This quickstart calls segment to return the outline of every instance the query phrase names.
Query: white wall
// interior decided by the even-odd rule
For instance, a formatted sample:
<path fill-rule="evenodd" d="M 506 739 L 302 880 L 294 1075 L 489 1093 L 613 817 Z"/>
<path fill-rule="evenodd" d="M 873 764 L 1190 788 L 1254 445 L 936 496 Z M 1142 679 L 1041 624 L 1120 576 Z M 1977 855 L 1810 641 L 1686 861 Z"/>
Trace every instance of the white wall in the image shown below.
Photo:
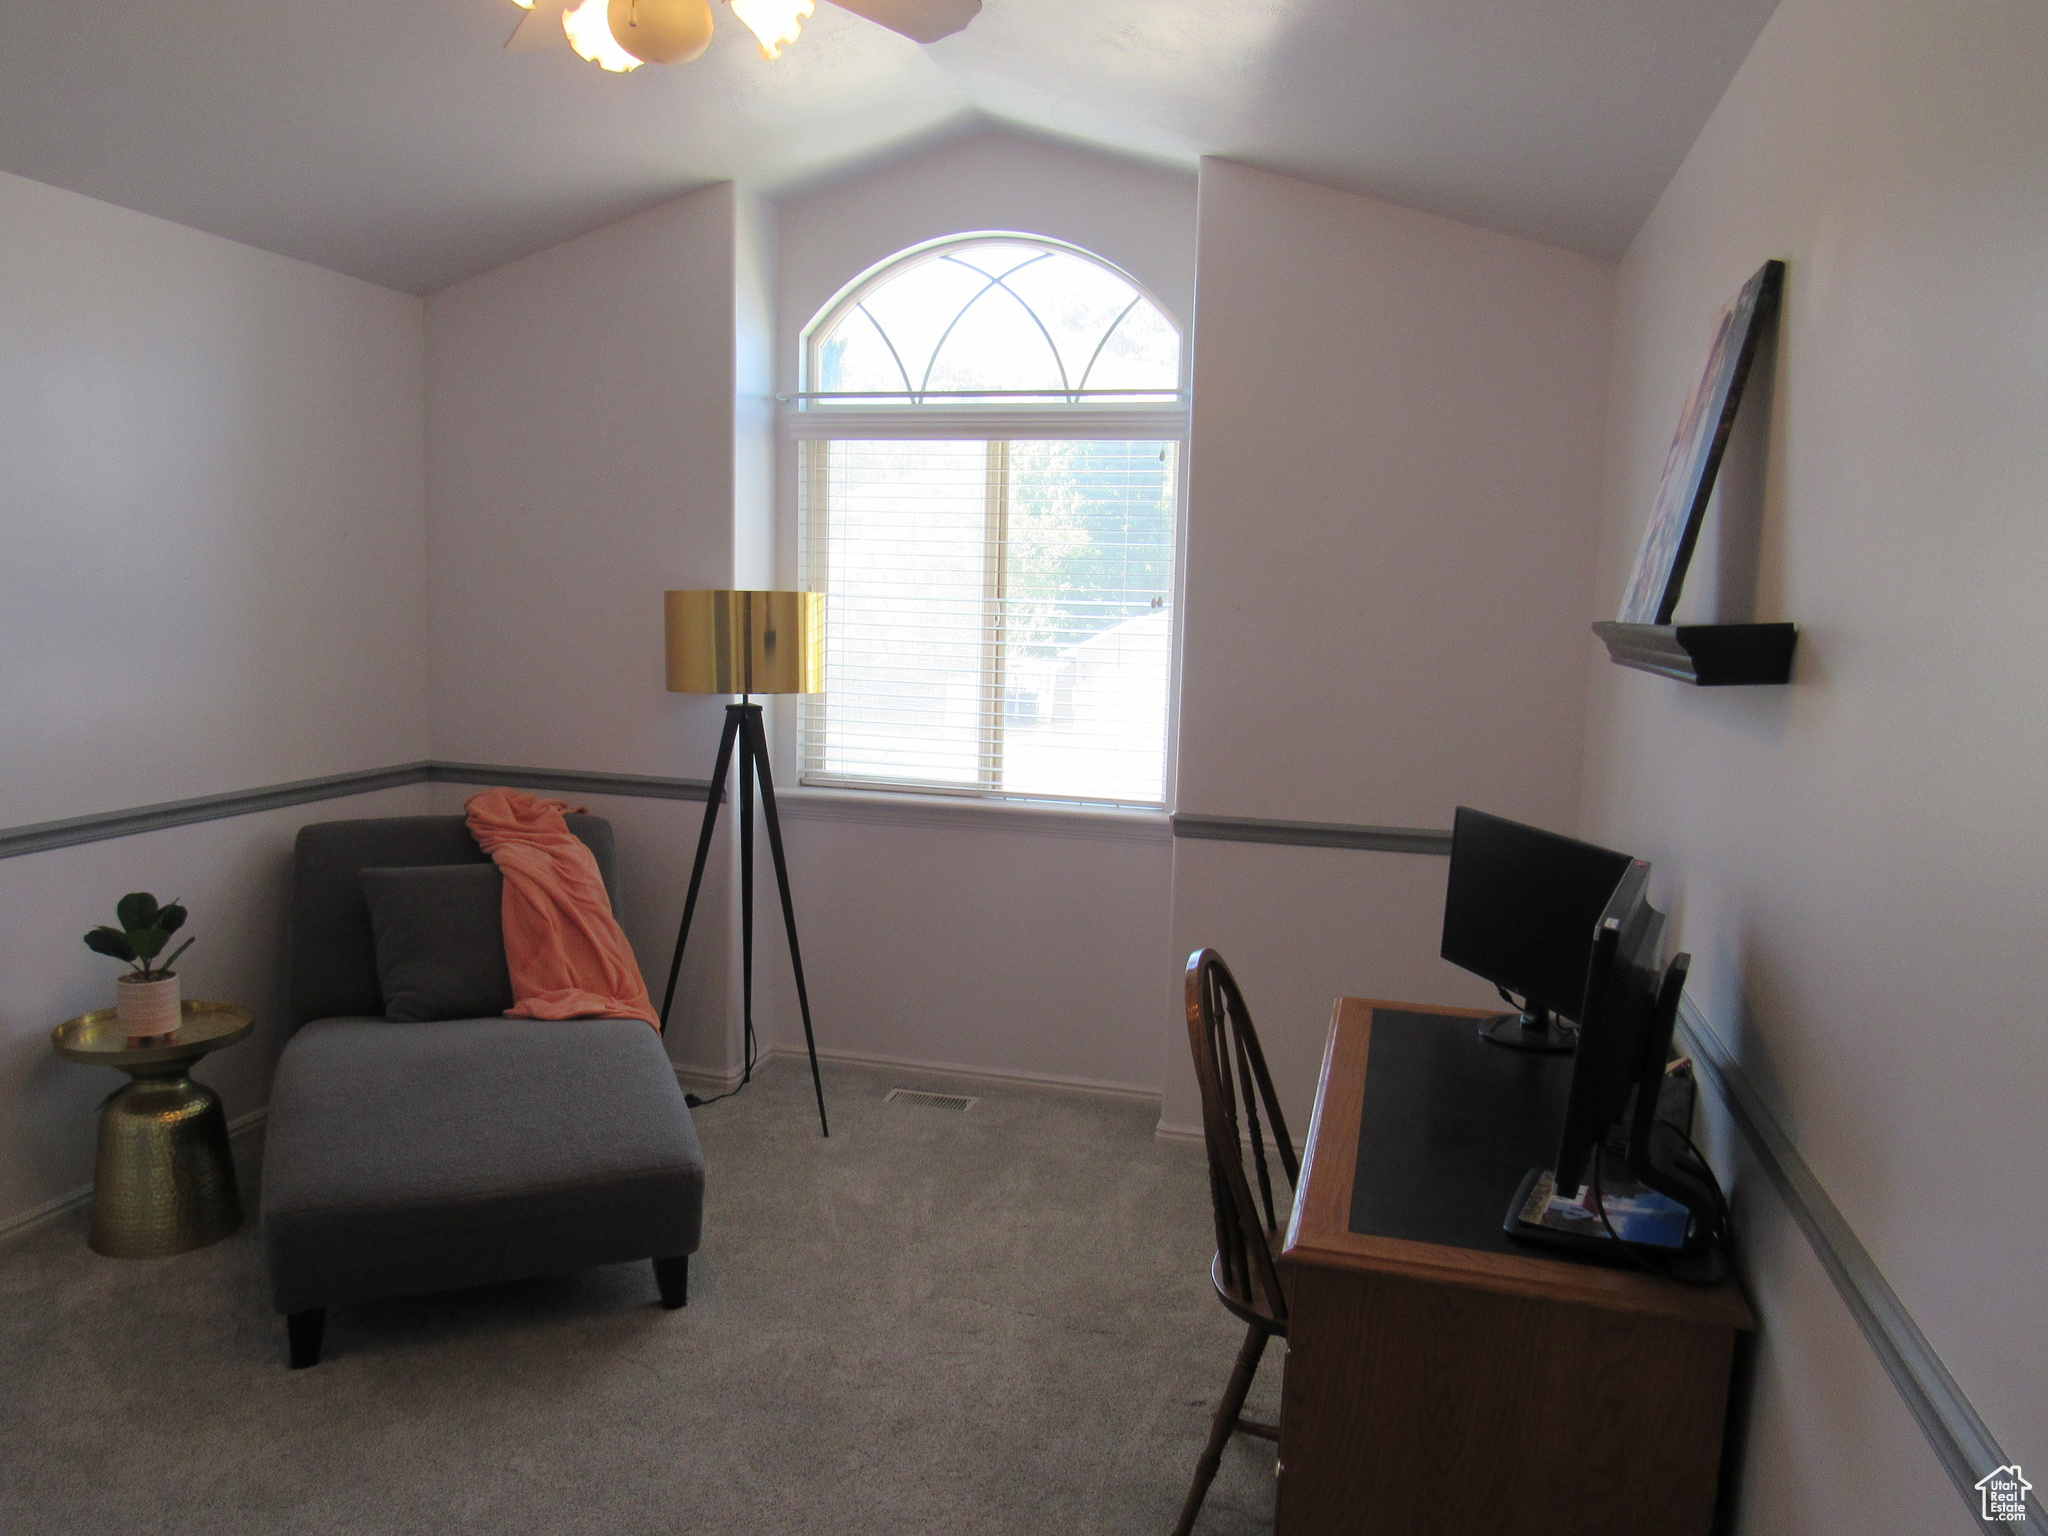
<path fill-rule="evenodd" d="M 449 760 L 702 778 L 708 775 L 723 717 L 721 700 L 668 694 L 663 687 L 663 590 L 735 585 L 741 527 L 767 523 L 766 487 L 759 469 L 764 365 L 750 348 L 747 441 L 739 435 L 737 325 L 744 314 L 756 339 L 772 248 L 758 237 L 759 214 L 747 212 L 748 264 L 739 266 L 743 198 L 721 183 L 442 291 L 428 300 L 429 566 L 434 756 Z M 727 1072 L 736 1050 L 726 996 L 730 941 L 725 875 L 714 869 L 700 908 L 669 1046 L 680 1064 L 714 1078 Z M 668 894 L 629 906 L 627 929 L 657 1002 L 683 901 L 701 805 L 659 801 L 631 817 L 673 871 Z M 743 469 L 752 506 L 737 491 Z"/>
<path fill-rule="evenodd" d="M 734 558 L 734 188 L 721 183 L 454 286 L 427 300 L 430 575 L 434 755 L 444 759 L 695 777 L 706 772 L 722 715 L 718 701 L 667 694 L 663 688 L 662 591 L 731 584 Z"/>
<path fill-rule="evenodd" d="M 1161 961 L 1166 949 L 1170 854 L 1162 817 L 1145 826 L 1082 827 L 959 805 L 867 815 L 793 794 L 786 817 L 793 892 L 821 1052 L 1155 1090 L 1159 1002 L 1173 984 Z M 1041 234 L 1088 248 L 1128 271 L 1185 324 L 1193 306 L 1194 179 L 1147 166 L 1003 133 L 991 133 L 917 157 L 780 206 L 777 362 L 781 388 L 796 388 L 801 331 L 845 285 L 901 249 L 949 235 L 991 229 Z M 801 1047 L 802 1031 L 764 847 L 759 911 L 761 1018 L 772 1042 Z M 781 583 L 794 586 L 797 566 L 794 448 L 783 445 L 778 547 Z M 795 781 L 793 708 L 776 721 L 779 783 Z"/>
<path fill-rule="evenodd" d="M 2041 1259 L 2048 1193 L 2035 1173 L 2048 1157 L 2048 1037 L 2041 1006 L 2042 913 L 2048 909 L 2048 823 L 2042 816 L 2048 527 L 2040 513 L 2048 462 L 2048 12 L 2020 0 L 1902 0 L 1879 9 L 1838 0 L 1785 0 L 1624 262 L 1619 293 L 1598 610 L 1615 609 L 1680 408 L 1703 365 L 1713 317 L 1765 258 L 1789 261 L 1769 431 L 1739 510 L 1762 519 L 1753 578 L 1715 568 L 1746 541 L 1709 528 L 1686 610 L 1798 622 L 1800 647 L 1791 688 L 1700 692 L 1593 661 L 1584 824 L 1588 834 L 1651 858 L 1694 968 L 1693 993 L 2009 1454 L 2048 1466 L 2048 1271 Z M 1939 1489 L 1933 1460 L 1903 1426 L 1871 1439 L 1855 1405 L 1779 1370 L 1809 1421 L 1800 1438 L 1751 1437 L 1758 1490 L 1744 1513 L 1751 1531 L 1868 1529 L 1825 1501 L 1795 1520 L 1782 1489 L 1844 1489 L 1855 1468 L 1897 1463 Z M 1769 1353 L 1816 1360 L 1814 1320 L 1833 1306 L 1808 1276 L 1751 1266 Z"/>
<path fill-rule="evenodd" d="M 755 193 L 735 187 L 734 196 L 734 493 L 735 585 L 746 590 L 770 589 L 775 585 L 776 507 L 775 495 L 779 438 L 775 398 L 777 284 L 779 260 L 779 223 L 775 206 Z"/>
<path fill-rule="evenodd" d="M 1202 815 L 1446 829 L 1459 802 L 1562 830 L 1576 813 L 1612 268 L 1596 260 L 1213 158 L 1202 163 L 1193 439 L 1184 616 L 1177 809 Z M 1346 994 L 1484 1005 L 1492 990 L 1435 958 L 1445 872 L 1442 858 L 1181 841 L 1175 847 L 1173 953 L 1216 946 L 1239 973 L 1297 1135 L 1303 1135 L 1333 997 Z M 1176 997 L 1165 1038 L 1166 1127 L 1198 1128 L 1199 1106 Z"/>
<path fill-rule="evenodd" d="M 17 177 L 0 174 L 0 534 L 9 553 L 0 570 L 8 665 L 0 673 L 0 824 L 18 824 L 418 759 L 424 755 L 421 301 Z"/>
<path fill-rule="evenodd" d="M 0 175 L 0 627 L 9 664 L 0 669 L 0 824 L 10 826 L 405 762 L 426 757 L 421 301 L 17 177 Z M 0 861 L 0 1223 L 73 1192 L 90 1180 L 94 1108 L 121 1076 L 57 1062 L 47 1032 L 64 1017 L 110 1004 L 117 967 L 78 943 L 129 889 L 185 898 L 196 943 L 179 967 L 186 995 L 230 997 L 258 1008 L 259 1034 L 202 1067 L 236 1116 L 262 1104 L 281 1035 L 283 866 L 295 826 L 308 820 L 416 807 L 415 792 L 393 791 Z"/>
<path fill-rule="evenodd" d="M 783 804 L 792 886 L 819 1049 L 823 1054 L 1142 1092 L 1157 1092 L 1157 1006 L 1171 979 L 1162 974 L 1171 847 L 1164 818 L 1112 817 L 850 804 L 851 796 L 808 798 L 799 792 Z M 758 982 L 764 986 L 772 1043 L 799 1050 L 804 1038 L 781 934 L 782 920 L 764 847 L 760 854 Z"/>
<path fill-rule="evenodd" d="M 1573 815 L 1583 713 L 1583 659 L 1599 486 L 1597 467 L 1612 268 L 1599 261 L 1218 159 L 1203 162 L 1179 810 L 1212 814 L 1443 828 L 1463 797 L 1510 816 L 1555 824 Z"/>

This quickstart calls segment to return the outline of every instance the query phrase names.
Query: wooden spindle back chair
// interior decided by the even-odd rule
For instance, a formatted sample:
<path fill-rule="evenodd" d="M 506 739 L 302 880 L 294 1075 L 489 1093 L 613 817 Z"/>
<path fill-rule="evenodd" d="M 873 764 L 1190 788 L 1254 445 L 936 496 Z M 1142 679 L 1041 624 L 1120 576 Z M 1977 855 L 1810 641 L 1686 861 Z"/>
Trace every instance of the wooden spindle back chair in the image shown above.
<path fill-rule="evenodd" d="M 1299 1163 L 1248 1009 L 1230 968 L 1214 950 L 1202 949 L 1189 957 L 1185 981 L 1186 1016 L 1201 1099 L 1217 1249 L 1211 1268 L 1212 1283 L 1224 1307 L 1247 1324 L 1247 1332 L 1173 1536 L 1188 1536 L 1232 1432 L 1278 1440 L 1277 1427 L 1242 1419 L 1242 1408 L 1268 1339 L 1287 1334 L 1287 1293 L 1276 1261 L 1283 1233 L 1273 1191 L 1266 1141 L 1269 1129 L 1290 1193 L 1299 1183 Z M 1244 1163 L 1248 1143 L 1257 1187 L 1256 1197 Z"/>

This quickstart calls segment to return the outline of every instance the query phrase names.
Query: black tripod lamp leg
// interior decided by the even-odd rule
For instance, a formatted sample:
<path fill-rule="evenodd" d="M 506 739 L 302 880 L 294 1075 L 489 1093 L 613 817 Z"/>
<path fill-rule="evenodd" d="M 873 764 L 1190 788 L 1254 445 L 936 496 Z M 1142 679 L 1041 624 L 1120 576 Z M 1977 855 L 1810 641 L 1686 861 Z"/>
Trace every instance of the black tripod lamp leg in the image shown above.
<path fill-rule="evenodd" d="M 757 764 L 764 764 L 765 756 L 756 752 L 755 736 L 766 738 L 760 727 L 761 706 L 744 705 L 746 713 L 739 739 L 738 800 L 741 876 L 741 907 L 743 978 L 743 1084 L 749 1082 L 756 1053 L 756 1038 L 752 1015 L 754 936 L 754 792 Z"/>
<path fill-rule="evenodd" d="M 686 943 L 711 848 L 717 815 L 739 726 L 734 706 L 728 706 L 706 802 L 706 806 L 692 873 L 661 1009 L 661 1019 L 664 1033 L 668 1022 Z"/>
<path fill-rule="evenodd" d="M 753 754 L 759 775 L 765 824 L 776 875 L 806 1039 L 807 1049 L 821 1123 L 821 1134 L 829 1138 L 829 1133 L 811 1017 L 786 864 L 784 849 L 762 721 L 758 711 L 749 718 L 748 729 L 755 736 Z"/>

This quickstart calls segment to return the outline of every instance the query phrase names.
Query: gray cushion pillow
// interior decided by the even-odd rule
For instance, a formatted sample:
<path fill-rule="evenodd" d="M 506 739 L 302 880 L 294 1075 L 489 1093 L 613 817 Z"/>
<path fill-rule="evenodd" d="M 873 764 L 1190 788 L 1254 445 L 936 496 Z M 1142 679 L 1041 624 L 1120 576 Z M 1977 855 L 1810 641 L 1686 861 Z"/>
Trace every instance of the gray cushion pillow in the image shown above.
<path fill-rule="evenodd" d="M 502 928 L 503 877 L 494 863 L 365 868 L 359 876 L 371 919 L 377 966 L 387 1019 L 417 1022 L 501 1015 L 514 1004 Z"/>

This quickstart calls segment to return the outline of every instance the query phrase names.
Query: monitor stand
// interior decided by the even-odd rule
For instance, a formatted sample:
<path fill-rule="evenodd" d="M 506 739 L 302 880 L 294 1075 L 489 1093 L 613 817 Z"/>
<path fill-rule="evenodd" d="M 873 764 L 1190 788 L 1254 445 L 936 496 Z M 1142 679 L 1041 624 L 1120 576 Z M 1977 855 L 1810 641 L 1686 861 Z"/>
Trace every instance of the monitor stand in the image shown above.
<path fill-rule="evenodd" d="M 1510 1049 L 1553 1054 L 1568 1054 L 1575 1049 L 1577 1036 L 1546 1008 L 1525 1006 L 1521 1013 L 1502 1013 L 1479 1021 L 1478 1030 L 1480 1037 L 1490 1043 Z"/>

